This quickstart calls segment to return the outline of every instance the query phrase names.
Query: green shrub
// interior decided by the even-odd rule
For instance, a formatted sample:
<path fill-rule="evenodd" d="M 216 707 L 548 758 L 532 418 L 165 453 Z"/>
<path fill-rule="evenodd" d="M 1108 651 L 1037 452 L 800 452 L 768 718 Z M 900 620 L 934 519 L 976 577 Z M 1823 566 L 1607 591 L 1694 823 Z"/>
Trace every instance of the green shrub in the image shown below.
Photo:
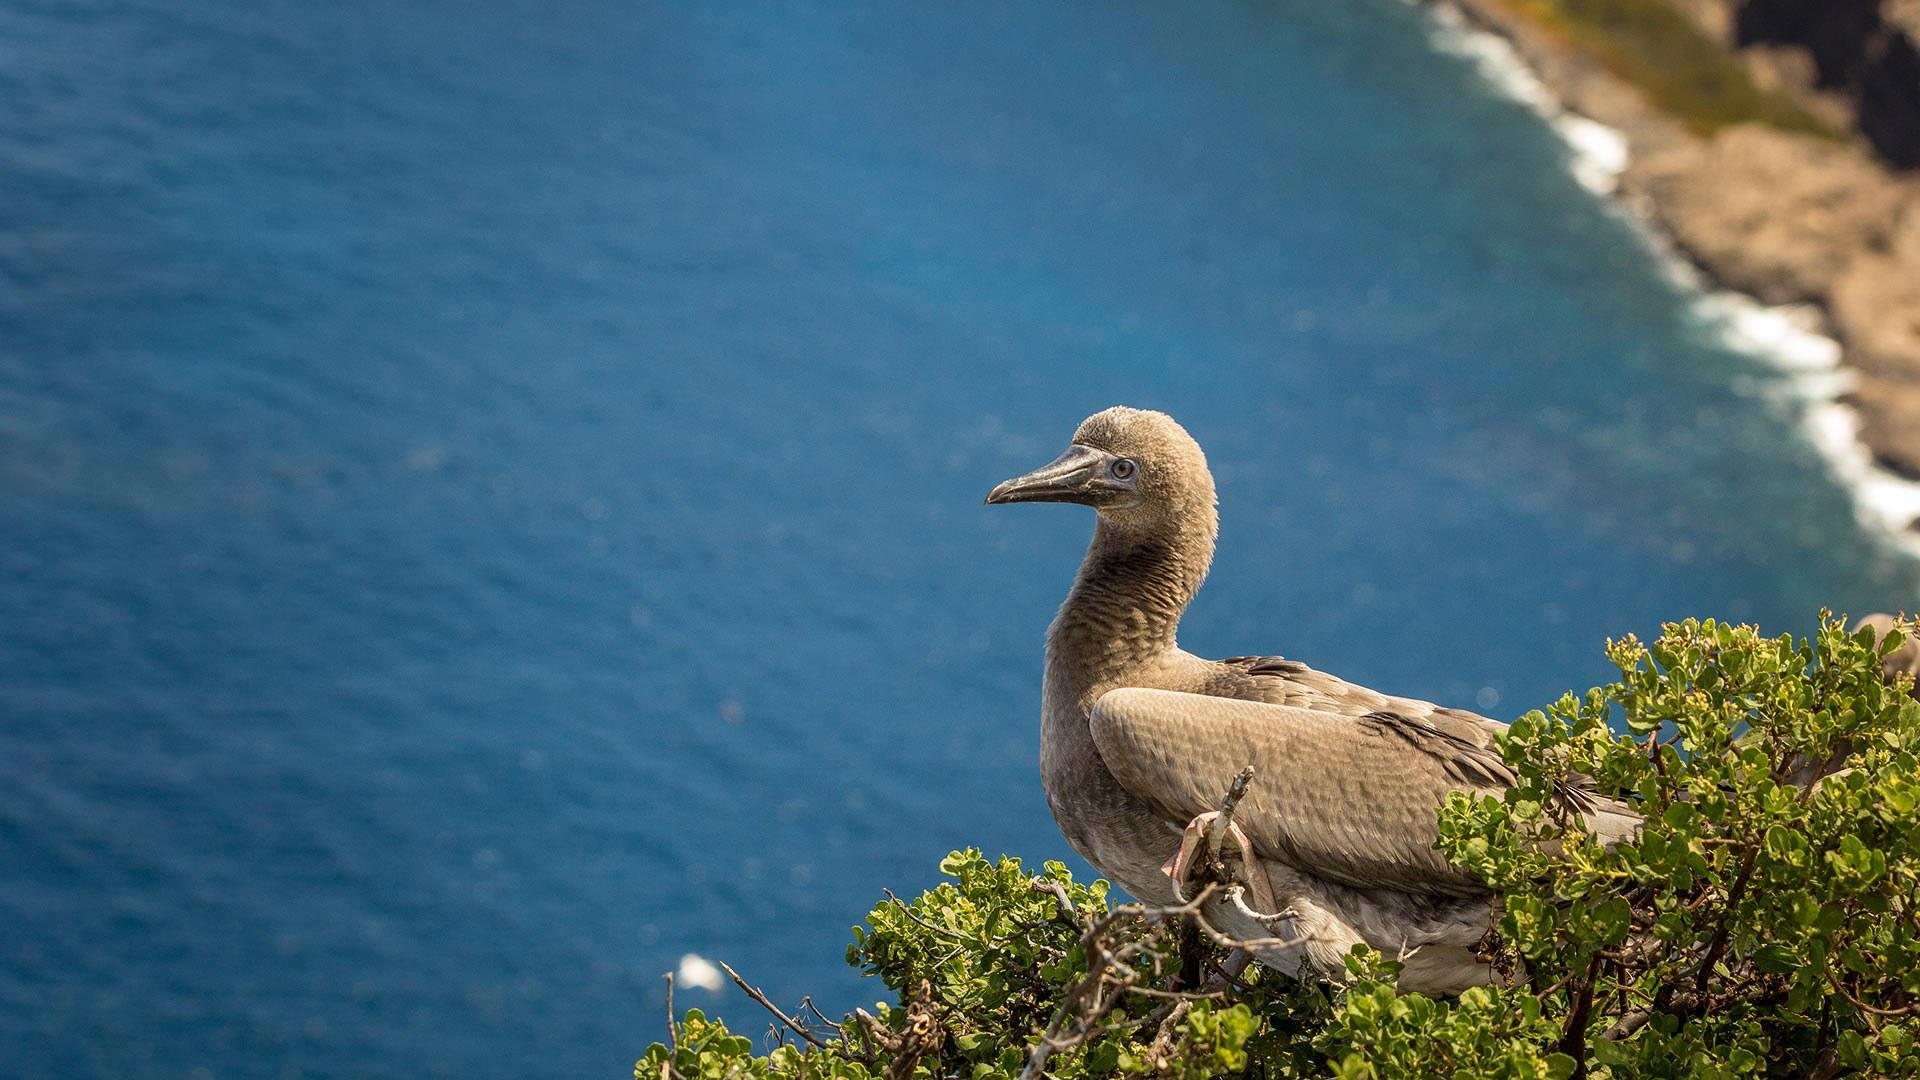
<path fill-rule="evenodd" d="M 1630 637 L 1608 646 L 1620 680 L 1517 720 L 1500 747 L 1521 778 L 1504 799 L 1455 797 L 1440 810 L 1442 851 L 1490 883 L 1500 900 L 1492 953 L 1505 981 L 1445 1000 L 1395 992 L 1395 964 L 1362 948 L 1350 956 L 1343 988 L 1293 982 L 1256 969 L 1233 979 L 1219 968 L 1224 953 L 1179 919 L 1109 902 L 1105 882 L 1079 883 L 1057 862 L 1032 878 L 1017 860 L 961 851 L 942 861 L 948 881 L 909 903 L 888 896 L 855 931 L 847 960 L 887 986 L 892 999 L 837 1023 L 775 1024 L 781 1044 L 765 1053 L 694 1011 L 636 1064 L 636 1080 L 1008 1078 L 1046 1074 L 1066 1080 L 1127 1075 L 1385 1078 L 1393 1077 L 1920 1076 L 1920 703 L 1884 682 L 1873 638 L 1827 619 L 1812 640 L 1764 639 L 1752 628 L 1688 620 L 1648 646 Z M 1638 841 L 1605 852 L 1552 810 L 1554 790 L 1576 773 L 1641 806 L 1647 823 Z M 1797 782 L 1830 761 L 1843 767 L 1816 785 Z"/>
<path fill-rule="evenodd" d="M 1735 123 L 1753 122 L 1822 135 L 1836 135 L 1831 128 L 1783 95 L 1759 88 L 1739 59 L 1682 15 L 1670 0 L 1502 0 L 1508 6 L 1530 18 L 1569 45 L 1590 56 L 1618 76 L 1640 87 L 1656 105 L 1703 135 Z"/>

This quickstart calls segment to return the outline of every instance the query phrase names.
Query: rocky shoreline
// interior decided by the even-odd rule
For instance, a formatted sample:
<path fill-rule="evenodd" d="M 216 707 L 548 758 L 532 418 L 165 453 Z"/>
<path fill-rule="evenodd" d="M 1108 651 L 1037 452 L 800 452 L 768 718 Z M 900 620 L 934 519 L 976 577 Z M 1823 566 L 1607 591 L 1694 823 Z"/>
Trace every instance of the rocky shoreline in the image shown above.
<path fill-rule="evenodd" d="M 1772 304 L 1808 304 L 1822 314 L 1825 331 L 1841 343 L 1851 384 L 1844 400 L 1859 414 L 1859 435 L 1879 465 L 1900 476 L 1920 480 L 1920 174 L 1898 171 L 1879 158 L 1866 138 L 1838 139 L 1745 122 L 1702 135 L 1656 106 L 1644 92 L 1507 0 L 1446 0 L 1479 27 L 1503 36 L 1568 110 L 1620 132 L 1630 156 L 1620 180 L 1621 195 L 1665 230 L 1685 255 L 1713 282 Z M 1820 115 L 1844 120 L 1845 102 L 1822 90 L 1789 48 L 1741 50 L 1741 59 L 1761 83 L 1792 94 Z M 1671 0 L 1702 30 L 1734 46 L 1733 6 L 1718 0 Z M 1792 74 L 1807 72 L 1796 87 Z"/>

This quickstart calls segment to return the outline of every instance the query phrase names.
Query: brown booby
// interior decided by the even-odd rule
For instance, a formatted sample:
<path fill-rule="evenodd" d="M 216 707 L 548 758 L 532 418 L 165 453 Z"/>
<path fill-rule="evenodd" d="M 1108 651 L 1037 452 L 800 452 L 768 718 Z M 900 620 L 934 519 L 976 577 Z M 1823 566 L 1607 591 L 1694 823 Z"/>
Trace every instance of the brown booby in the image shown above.
<path fill-rule="evenodd" d="M 1913 682 L 1908 692 L 1920 699 L 1920 638 L 1908 633 L 1902 644 L 1882 657 L 1883 675 L 1890 685 L 1896 684 L 1903 675 Z M 1874 613 L 1861 618 L 1853 627 L 1855 632 L 1868 626 L 1874 630 L 1876 641 L 1883 639 L 1896 627 L 1897 617 L 1884 613 Z"/>
<path fill-rule="evenodd" d="M 1436 849 L 1438 808 L 1452 790 L 1499 795 L 1515 780 L 1491 744 L 1502 723 L 1474 713 L 1378 692 L 1274 655 L 1208 660 L 1181 650 L 1176 639 L 1180 618 L 1209 571 L 1217 533 L 1216 490 L 1202 450 L 1180 425 L 1163 413 L 1116 407 L 1087 418 L 1059 459 L 992 489 L 987 503 L 1071 502 L 1097 510 L 1095 533 L 1071 590 L 1047 634 L 1042 711 L 1041 772 L 1049 806 L 1067 839 L 1091 864 L 1145 902 L 1167 905 L 1180 900 L 1185 858 L 1235 774 L 1252 764 L 1257 776 L 1234 812 L 1233 825 L 1247 865 L 1240 902 L 1211 901 L 1207 921 L 1234 937 L 1268 942 L 1253 950 L 1262 963 L 1288 974 L 1340 979 L 1345 952 L 1361 941 L 1403 961 L 1401 988 L 1451 994 L 1495 977 L 1476 948 L 1492 924 L 1492 897 L 1482 883 L 1448 863 Z M 1582 797 L 1582 818 L 1604 841 L 1631 835 L 1639 821 L 1625 806 Z"/>
<path fill-rule="evenodd" d="M 1881 657 L 1883 679 L 1890 686 L 1900 686 L 1904 682 L 1909 695 L 1920 700 L 1920 639 L 1908 633 L 1901 644 Z M 1786 774 L 1786 781 L 1797 786 L 1817 783 L 1847 770 L 1855 749 L 1852 739 L 1839 740 L 1830 756 L 1817 760 L 1797 759 Z M 1873 613 L 1859 619 L 1851 628 L 1854 634 L 1864 628 L 1872 628 L 1876 643 L 1882 642 L 1899 621 L 1895 616 L 1885 613 Z"/>

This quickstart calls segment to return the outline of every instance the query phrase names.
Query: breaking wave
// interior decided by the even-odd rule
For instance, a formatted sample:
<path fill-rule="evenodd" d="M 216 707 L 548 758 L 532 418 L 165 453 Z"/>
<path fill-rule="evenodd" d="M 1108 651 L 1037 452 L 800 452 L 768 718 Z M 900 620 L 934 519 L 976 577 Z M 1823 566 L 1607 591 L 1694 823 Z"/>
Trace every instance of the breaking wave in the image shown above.
<path fill-rule="evenodd" d="M 1417 4 L 1431 15 L 1429 40 L 1437 51 L 1467 59 L 1491 87 L 1539 114 L 1567 146 L 1567 167 L 1576 181 L 1634 222 L 1636 232 L 1676 283 L 1694 294 L 1693 312 L 1703 331 L 1724 346 L 1760 361 L 1770 377 L 1765 393 L 1797 419 L 1803 437 L 1818 452 L 1832 477 L 1850 493 L 1860 523 L 1913 554 L 1920 554 L 1920 484 L 1878 465 L 1860 435 L 1860 417 L 1843 399 L 1854 384 L 1854 374 L 1844 366 L 1841 344 L 1822 332 L 1820 312 L 1808 305 L 1768 305 L 1750 296 L 1710 284 L 1662 228 L 1643 211 L 1620 198 L 1620 178 L 1629 163 L 1628 143 L 1622 132 L 1570 111 L 1552 90 L 1542 82 L 1505 37 L 1474 25 L 1455 5 Z"/>

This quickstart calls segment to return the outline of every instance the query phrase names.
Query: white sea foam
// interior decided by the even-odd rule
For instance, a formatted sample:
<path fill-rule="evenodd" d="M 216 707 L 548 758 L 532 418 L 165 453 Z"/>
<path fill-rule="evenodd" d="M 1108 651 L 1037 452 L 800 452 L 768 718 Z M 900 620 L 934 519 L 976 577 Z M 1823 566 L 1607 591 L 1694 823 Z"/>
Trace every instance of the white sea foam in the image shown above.
<path fill-rule="evenodd" d="M 1768 306 L 1748 296 L 1724 290 L 1707 291 L 1696 303 L 1699 313 L 1719 330 L 1722 341 L 1728 346 L 1758 355 L 1780 370 L 1808 374 L 1840 372 L 1843 352 L 1838 342 L 1822 331 L 1820 313 L 1810 305 L 1786 305 Z"/>
<path fill-rule="evenodd" d="M 1456 6 L 1442 5 L 1427 8 L 1436 22 L 1429 39 L 1435 50 L 1468 59 L 1487 82 L 1505 95 L 1533 109 L 1546 120 L 1570 150 L 1568 165 L 1576 180 L 1596 194 L 1614 194 L 1628 162 L 1628 145 L 1621 132 L 1565 109 L 1554 93 L 1541 81 L 1505 38 L 1473 26 Z"/>
<path fill-rule="evenodd" d="M 1591 191 L 1601 195 L 1610 195 L 1618 191 L 1620 178 L 1628 164 L 1628 148 L 1624 136 L 1617 130 L 1592 120 L 1569 113 L 1562 113 L 1553 120 L 1553 126 L 1573 151 L 1570 166 L 1576 179 Z"/>
<path fill-rule="evenodd" d="M 1749 296 L 1709 286 L 1657 223 L 1617 199 L 1609 204 L 1627 214 L 1673 280 L 1698 294 L 1693 308 L 1704 330 L 1723 344 L 1763 362 L 1777 377 L 1766 390 L 1799 418 L 1803 435 L 1822 457 L 1831 475 L 1851 493 L 1858 520 L 1909 552 L 1920 555 L 1920 484 L 1879 466 L 1860 436 L 1860 417 L 1841 398 L 1854 386 L 1854 374 L 1843 366 L 1842 346 L 1823 331 L 1821 313 L 1806 305 L 1769 306 Z M 1582 186 L 1602 197 L 1618 194 L 1620 177 L 1628 166 L 1628 144 L 1622 132 L 1571 112 L 1538 77 L 1506 38 L 1476 26 L 1453 4 L 1417 4 L 1431 15 L 1430 41 L 1435 50 L 1468 59 L 1491 87 L 1538 113 L 1566 144 L 1568 169 Z"/>

